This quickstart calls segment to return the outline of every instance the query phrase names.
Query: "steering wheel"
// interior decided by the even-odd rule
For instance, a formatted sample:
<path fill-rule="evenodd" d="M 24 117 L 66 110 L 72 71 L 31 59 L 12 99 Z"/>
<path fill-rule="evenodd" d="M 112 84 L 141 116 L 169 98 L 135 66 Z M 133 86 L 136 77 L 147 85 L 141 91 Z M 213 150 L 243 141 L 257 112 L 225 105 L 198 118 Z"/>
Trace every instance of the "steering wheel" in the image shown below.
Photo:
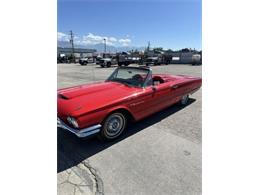
<path fill-rule="evenodd" d="M 143 82 L 143 77 L 139 74 L 134 74 L 136 75 L 132 76 L 132 79 L 138 82 Z"/>

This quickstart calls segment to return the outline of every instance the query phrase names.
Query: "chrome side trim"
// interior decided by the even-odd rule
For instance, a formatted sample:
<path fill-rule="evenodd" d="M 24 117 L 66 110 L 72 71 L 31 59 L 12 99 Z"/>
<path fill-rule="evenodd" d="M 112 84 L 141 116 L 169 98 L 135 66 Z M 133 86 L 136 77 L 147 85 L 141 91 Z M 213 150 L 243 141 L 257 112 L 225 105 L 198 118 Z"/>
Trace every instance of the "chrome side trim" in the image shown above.
<path fill-rule="evenodd" d="M 198 91 L 200 88 L 201 87 L 195 89 L 188 93 L 191 95 Z"/>
<path fill-rule="evenodd" d="M 81 138 L 89 136 L 97 133 L 100 132 L 101 128 L 101 125 L 99 124 L 85 128 L 80 130 L 72 128 L 67 125 L 61 120 L 58 117 L 57 119 L 57 127 L 67 130 L 76 135 L 76 136 Z"/>

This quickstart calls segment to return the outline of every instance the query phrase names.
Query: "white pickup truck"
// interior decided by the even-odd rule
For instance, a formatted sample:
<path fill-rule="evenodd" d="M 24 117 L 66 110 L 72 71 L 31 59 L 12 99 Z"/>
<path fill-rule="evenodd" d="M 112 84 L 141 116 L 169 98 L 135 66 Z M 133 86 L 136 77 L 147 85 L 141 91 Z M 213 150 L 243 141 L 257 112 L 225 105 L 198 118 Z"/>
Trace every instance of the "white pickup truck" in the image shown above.
<path fill-rule="evenodd" d="M 84 57 L 86 58 L 81 58 L 79 61 L 80 64 L 83 65 L 87 65 L 89 63 L 94 63 L 94 59 L 91 57 Z"/>
<path fill-rule="evenodd" d="M 116 65 L 118 62 L 116 56 L 111 57 L 101 58 L 99 61 L 99 65 L 102 67 L 111 67 L 111 65 Z"/>

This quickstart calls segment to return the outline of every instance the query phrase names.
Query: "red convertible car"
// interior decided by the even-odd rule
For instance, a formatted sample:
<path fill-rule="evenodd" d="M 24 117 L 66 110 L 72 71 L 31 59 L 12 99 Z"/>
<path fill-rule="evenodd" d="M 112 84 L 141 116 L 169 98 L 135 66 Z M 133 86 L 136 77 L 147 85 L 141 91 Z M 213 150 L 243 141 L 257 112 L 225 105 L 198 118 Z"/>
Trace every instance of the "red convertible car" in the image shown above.
<path fill-rule="evenodd" d="M 58 116 L 57 121 L 58 127 L 69 131 L 79 137 L 86 137 L 97 133 L 103 140 L 112 140 L 120 136 L 130 121 L 137 121 L 174 104 L 178 102 L 183 105 L 187 104 L 190 95 L 199 89 L 202 84 L 202 79 L 198 77 L 180 75 L 175 76 L 164 74 L 152 74 L 152 69 L 145 67 L 118 67 L 106 81 L 102 82 L 77 86 L 58 90 L 57 105 Z"/>

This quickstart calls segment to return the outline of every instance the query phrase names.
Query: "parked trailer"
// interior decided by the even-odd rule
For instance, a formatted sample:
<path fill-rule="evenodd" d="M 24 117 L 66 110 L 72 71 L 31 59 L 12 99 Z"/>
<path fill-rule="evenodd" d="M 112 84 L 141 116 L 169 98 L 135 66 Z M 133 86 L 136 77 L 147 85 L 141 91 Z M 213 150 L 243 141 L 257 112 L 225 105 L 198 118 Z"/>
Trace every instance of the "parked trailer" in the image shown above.
<path fill-rule="evenodd" d="M 192 65 L 201 65 L 202 64 L 201 55 L 199 54 L 195 54 L 193 55 L 192 56 Z"/>

